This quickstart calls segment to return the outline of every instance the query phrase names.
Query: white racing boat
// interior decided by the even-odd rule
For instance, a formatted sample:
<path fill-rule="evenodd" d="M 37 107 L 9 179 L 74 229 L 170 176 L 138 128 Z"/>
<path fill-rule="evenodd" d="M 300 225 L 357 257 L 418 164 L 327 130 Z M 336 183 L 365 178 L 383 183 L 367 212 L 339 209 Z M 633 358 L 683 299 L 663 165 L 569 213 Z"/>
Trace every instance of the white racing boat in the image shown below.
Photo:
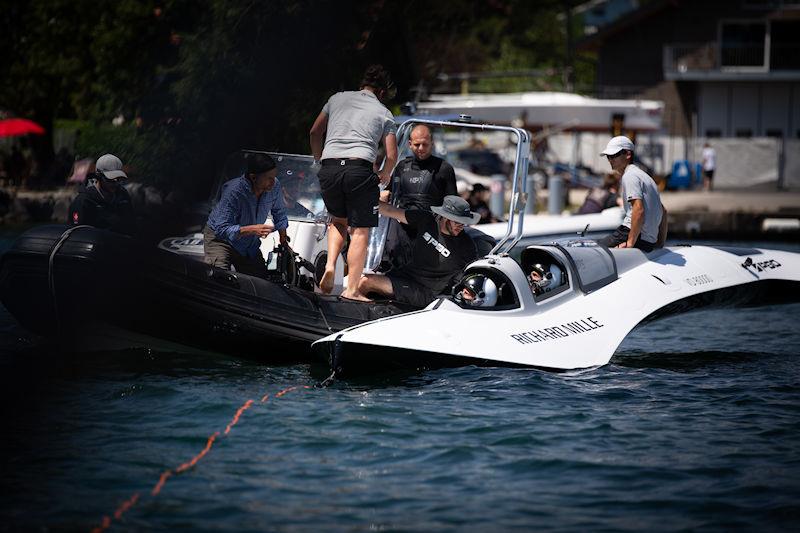
<path fill-rule="evenodd" d="M 476 307 L 458 298 L 441 298 L 423 310 L 362 324 L 318 340 L 313 346 L 337 372 L 359 372 L 367 369 L 401 367 L 433 367 L 471 364 L 518 365 L 560 370 L 587 368 L 607 364 L 626 335 L 637 326 L 662 317 L 705 307 L 767 305 L 800 301 L 800 254 L 758 249 L 697 246 L 668 247 L 647 254 L 635 249 L 608 249 L 586 239 L 556 244 L 525 247 L 517 260 L 506 253 L 495 253 L 468 266 L 465 279 L 476 273 L 491 279 L 497 289 L 497 300 L 492 306 Z M 527 275 L 537 264 L 561 275 L 539 294 Z"/>
<path fill-rule="evenodd" d="M 466 267 L 464 279 L 485 285 L 492 298 L 479 307 L 461 296 L 457 286 L 452 297 L 442 297 L 424 309 L 363 323 L 324 337 L 313 344 L 315 352 L 327 359 L 334 372 L 361 372 L 372 368 L 425 367 L 471 364 L 519 365 L 561 370 L 587 368 L 607 364 L 626 335 L 637 326 L 662 317 L 704 307 L 766 305 L 800 301 L 800 254 L 760 249 L 698 246 L 676 246 L 645 253 L 636 249 L 608 249 L 587 238 L 532 245 L 524 219 L 525 185 L 524 173 L 516 171 L 505 234 L 487 256 Z M 523 145 L 528 139 L 524 130 L 510 129 Z M 534 269 L 545 275 L 545 281 L 533 282 L 529 275 Z M 516 168 L 526 168 L 525 150 L 519 153 Z M 511 239 L 516 223 L 516 238 Z"/>

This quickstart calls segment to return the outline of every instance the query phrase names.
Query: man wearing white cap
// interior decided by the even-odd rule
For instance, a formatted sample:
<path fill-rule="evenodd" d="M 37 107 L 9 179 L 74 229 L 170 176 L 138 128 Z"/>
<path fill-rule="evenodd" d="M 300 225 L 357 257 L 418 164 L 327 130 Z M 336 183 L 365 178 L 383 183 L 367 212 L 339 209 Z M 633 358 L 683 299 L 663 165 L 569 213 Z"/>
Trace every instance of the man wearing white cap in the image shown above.
<path fill-rule="evenodd" d="M 614 175 L 620 176 L 620 190 L 624 203 L 625 216 L 622 224 L 610 235 L 597 242 L 608 247 L 629 248 L 638 248 L 646 252 L 663 246 L 667 232 L 667 213 L 661 201 L 656 183 L 649 175 L 633 163 L 634 143 L 624 135 L 611 138 L 606 148 L 600 155 L 607 157 Z"/>
<path fill-rule="evenodd" d="M 127 176 L 123 169 L 123 162 L 113 154 L 105 154 L 98 159 L 95 166 L 95 172 L 89 175 L 85 185 L 70 205 L 68 223 L 75 225 L 88 225 L 121 233 L 130 234 L 135 233 L 135 218 L 131 199 L 123 184 Z"/>

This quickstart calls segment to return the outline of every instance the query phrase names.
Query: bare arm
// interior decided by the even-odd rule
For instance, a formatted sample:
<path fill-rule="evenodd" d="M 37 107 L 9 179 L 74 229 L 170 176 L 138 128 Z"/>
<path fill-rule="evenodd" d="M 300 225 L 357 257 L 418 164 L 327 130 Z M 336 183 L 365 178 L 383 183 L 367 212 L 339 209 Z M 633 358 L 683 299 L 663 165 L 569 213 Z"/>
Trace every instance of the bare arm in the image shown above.
<path fill-rule="evenodd" d="M 325 133 L 327 129 L 328 120 L 328 116 L 325 112 L 320 112 L 309 132 L 310 138 L 311 154 L 317 162 L 321 159 L 323 148 L 323 144 Z"/>
<path fill-rule="evenodd" d="M 398 154 L 396 134 L 392 133 L 384 136 L 384 144 L 386 151 L 386 156 L 383 167 L 379 175 L 382 184 L 388 184 L 391 179 L 392 172 L 397 162 Z"/>
<path fill-rule="evenodd" d="M 631 207 L 631 226 L 627 241 L 623 247 L 622 243 L 619 247 L 633 248 L 640 235 L 644 220 L 644 207 L 642 199 L 630 199 Z"/>
<path fill-rule="evenodd" d="M 379 213 L 384 216 L 394 219 L 404 224 L 408 224 L 405 214 L 405 210 L 397 208 L 389 204 L 384 202 L 379 202 Z"/>
<path fill-rule="evenodd" d="M 667 237 L 668 229 L 667 210 L 662 204 L 662 217 L 661 222 L 659 226 L 658 237 L 656 245 L 656 248 L 662 248 L 664 245 Z"/>

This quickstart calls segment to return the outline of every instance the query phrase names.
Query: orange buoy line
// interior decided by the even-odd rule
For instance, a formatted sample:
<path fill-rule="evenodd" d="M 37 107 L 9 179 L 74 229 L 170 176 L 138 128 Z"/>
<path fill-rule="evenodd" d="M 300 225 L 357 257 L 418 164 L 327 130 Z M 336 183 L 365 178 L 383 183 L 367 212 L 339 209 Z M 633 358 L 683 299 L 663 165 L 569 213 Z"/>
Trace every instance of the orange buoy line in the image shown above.
<path fill-rule="evenodd" d="M 180 474 L 193 467 L 210 451 L 216 439 L 221 435 L 218 431 L 210 435 L 204 448 L 190 460 L 173 469 L 164 471 L 160 476 L 158 481 L 151 491 L 151 496 L 155 497 L 159 494 L 169 478 L 174 475 Z M 92 529 L 91 533 L 101 533 L 110 527 L 113 520 L 118 520 L 138 502 L 140 496 L 138 491 L 120 504 L 111 516 L 103 516 L 100 525 Z M 222 434 L 228 435 L 233 427 L 238 423 L 242 414 L 254 404 L 253 399 L 248 399 L 236 412 Z M 294 391 L 300 388 L 307 389 L 311 386 L 291 386 L 275 394 L 274 398 L 279 398 L 290 392 Z M 259 403 L 266 403 L 269 398 L 269 394 L 264 394 Z"/>

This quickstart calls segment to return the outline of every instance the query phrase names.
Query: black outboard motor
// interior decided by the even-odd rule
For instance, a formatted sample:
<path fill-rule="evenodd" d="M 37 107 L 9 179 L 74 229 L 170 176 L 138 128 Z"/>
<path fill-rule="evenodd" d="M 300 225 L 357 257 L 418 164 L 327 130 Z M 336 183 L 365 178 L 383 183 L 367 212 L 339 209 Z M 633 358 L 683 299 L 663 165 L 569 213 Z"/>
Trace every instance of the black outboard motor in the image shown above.
<path fill-rule="evenodd" d="M 315 271 L 314 265 L 309 261 L 301 257 L 288 247 L 279 243 L 269 255 L 267 262 L 268 278 L 273 281 L 311 291 L 314 289 L 314 280 L 313 275 Z M 311 276 L 303 275 L 300 270 L 302 267 L 311 272 Z"/>

